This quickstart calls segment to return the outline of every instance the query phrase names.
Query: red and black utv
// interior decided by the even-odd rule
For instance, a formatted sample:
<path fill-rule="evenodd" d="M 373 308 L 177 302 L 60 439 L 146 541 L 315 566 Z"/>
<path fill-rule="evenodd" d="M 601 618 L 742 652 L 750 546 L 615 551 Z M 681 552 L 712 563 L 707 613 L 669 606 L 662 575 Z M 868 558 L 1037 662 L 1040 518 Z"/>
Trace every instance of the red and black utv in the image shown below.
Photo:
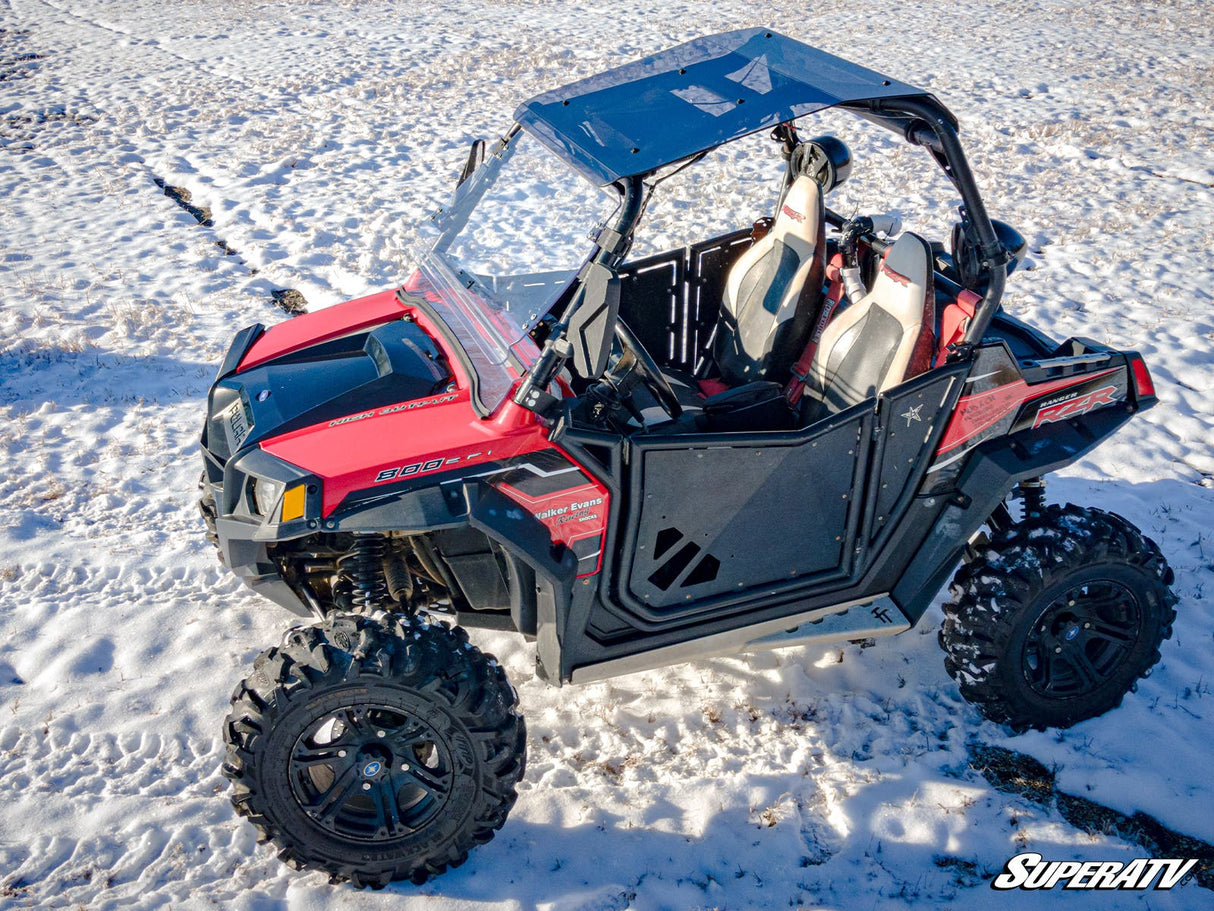
<path fill-rule="evenodd" d="M 910 629 L 953 577 L 941 638 L 948 672 L 988 717 L 1015 727 L 1069 725 L 1112 708 L 1155 662 L 1174 617 L 1171 572 L 1155 544 L 1116 514 L 1045 502 L 1042 476 L 1081 457 L 1156 398 L 1143 360 L 1083 338 L 1057 342 L 1000 309 L 1005 280 L 1023 256 L 1024 240 L 988 215 L 958 140 L 956 119 L 930 94 L 767 30 L 709 36 L 525 101 L 500 142 L 474 144 L 449 208 L 435 216 L 434 239 L 403 287 L 237 334 L 211 390 L 204 433 L 203 511 L 224 563 L 258 593 L 314 622 L 290 630 L 237 688 L 224 729 L 234 804 L 289 861 L 372 887 L 406 877 L 418 882 L 459 862 L 503 824 L 524 766 L 524 724 L 501 666 L 469 643 L 463 626 L 515 631 L 535 641 L 537 673 L 557 686 L 726 653 L 888 635 Z M 849 148 L 835 136 L 802 139 L 797 122 L 828 106 L 852 112 L 925 149 L 963 200 L 948 249 L 875 217 L 843 218 L 824 200 L 853 170 Z M 663 179 L 721 145 L 767 130 L 779 175 L 766 218 L 641 260 L 628 257 L 649 199 Z"/>

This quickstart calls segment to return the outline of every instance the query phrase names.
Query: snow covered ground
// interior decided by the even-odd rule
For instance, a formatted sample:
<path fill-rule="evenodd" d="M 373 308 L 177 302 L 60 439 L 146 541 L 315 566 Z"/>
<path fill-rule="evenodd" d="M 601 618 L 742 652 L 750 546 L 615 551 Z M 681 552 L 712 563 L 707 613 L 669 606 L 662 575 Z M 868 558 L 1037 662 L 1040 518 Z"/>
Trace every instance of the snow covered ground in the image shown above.
<path fill-rule="evenodd" d="M 1214 322 L 1209 259 L 1214 240 L 1214 17 L 1208 0 L 1113 5 L 1063 0 L 912 2 L 773 0 L 760 10 L 739 0 L 382 3 L 227 0 L 0 0 L 0 700 L 0 907 L 464 908 L 1041 907 L 1044 901 L 1089 907 L 1209 908 L 1211 894 L 1194 883 L 1158 895 L 993 893 L 986 884 L 1010 855 L 1030 849 L 1053 859 L 1129 859 L 1144 849 L 993 787 L 970 767 L 967 746 L 985 742 L 1031 755 L 1055 771 L 1059 789 L 1214 843 L 1214 623 L 1203 587 L 1214 589 Z M 936 647 L 937 608 L 915 632 L 865 648 L 851 645 L 717 659 L 558 692 L 531 678 L 531 649 L 506 635 L 480 635 L 518 684 L 530 734 L 527 777 L 508 825 L 461 868 L 429 884 L 363 894 L 285 869 L 227 805 L 218 732 L 232 686 L 290 619 L 223 573 L 205 544 L 194 504 L 197 431 L 212 370 L 236 328 L 283 318 L 270 292 L 297 288 L 313 308 L 397 284 L 406 268 L 407 224 L 444 199 L 470 139 L 502 129 L 521 98 L 707 31 L 764 24 L 935 91 L 955 112 L 993 214 L 1019 227 L 1032 244 L 1031 270 L 1012 280 L 1006 306 L 1061 337 L 1076 333 L 1145 354 L 1162 402 L 1052 484 L 1052 497 L 1118 510 L 1156 539 L 1176 570 L 1179 618 L 1155 674 L 1116 711 L 1067 731 L 1011 736 L 962 702 Z M 875 188 L 865 199 L 938 223 L 954 199 L 943 185 L 921 197 L 905 177 L 923 153 L 857 139 L 855 180 Z M 201 226 L 156 183 L 185 188 L 213 225 Z M 731 221 L 746 224 L 756 213 L 738 204 Z"/>

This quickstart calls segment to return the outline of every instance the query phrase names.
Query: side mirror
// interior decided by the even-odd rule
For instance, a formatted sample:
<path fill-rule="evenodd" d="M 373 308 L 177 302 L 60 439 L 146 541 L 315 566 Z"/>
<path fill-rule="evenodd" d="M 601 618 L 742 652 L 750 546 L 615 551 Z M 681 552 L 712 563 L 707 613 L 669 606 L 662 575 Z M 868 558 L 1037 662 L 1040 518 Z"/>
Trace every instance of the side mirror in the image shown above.
<path fill-rule="evenodd" d="M 1025 238 L 1015 229 L 1004 222 L 992 219 L 992 224 L 1000 242 L 1011 258 L 1007 266 L 1007 271 L 1009 275 L 1023 262 L 1027 245 Z"/>
<path fill-rule="evenodd" d="M 963 287 L 974 289 L 981 278 L 977 252 L 966 236 L 960 224 L 954 224 L 951 240 L 952 259 L 957 278 Z M 991 223 L 999 242 L 1010 257 L 1006 267 L 1007 275 L 1011 274 L 1023 260 L 1027 244 L 1024 237 L 1007 223 L 992 218 Z"/>
<path fill-rule="evenodd" d="M 583 377 L 589 379 L 599 377 L 606 368 L 618 315 L 620 299 L 620 280 L 614 271 L 599 263 L 590 264 L 568 325 L 566 337 L 573 347 L 572 355 L 574 368 Z"/>
<path fill-rule="evenodd" d="M 484 162 L 486 151 L 486 141 L 483 139 L 478 139 L 473 142 L 469 151 L 468 157 L 457 181 L 457 188 L 463 184 L 476 170 Z"/>

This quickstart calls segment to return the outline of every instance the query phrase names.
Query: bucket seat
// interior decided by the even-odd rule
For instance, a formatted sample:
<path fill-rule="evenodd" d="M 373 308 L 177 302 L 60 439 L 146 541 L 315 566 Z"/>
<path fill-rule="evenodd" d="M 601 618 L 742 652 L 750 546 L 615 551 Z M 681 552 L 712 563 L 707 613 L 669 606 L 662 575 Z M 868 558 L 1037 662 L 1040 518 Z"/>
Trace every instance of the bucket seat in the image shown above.
<path fill-rule="evenodd" d="M 824 201 L 821 185 L 812 176 L 800 175 L 793 181 L 767 234 L 752 245 L 736 262 L 727 276 L 713 353 L 722 383 L 733 388 L 762 379 L 782 383 L 789 377 L 789 369 L 802 351 L 821 303 L 826 260 Z"/>
<path fill-rule="evenodd" d="M 857 404 L 929 369 L 933 359 L 935 314 L 933 278 L 933 256 L 929 242 L 910 232 L 901 235 L 886 253 L 869 293 L 837 314 L 826 327 L 809 370 L 802 404 L 803 422 L 815 420 Z"/>

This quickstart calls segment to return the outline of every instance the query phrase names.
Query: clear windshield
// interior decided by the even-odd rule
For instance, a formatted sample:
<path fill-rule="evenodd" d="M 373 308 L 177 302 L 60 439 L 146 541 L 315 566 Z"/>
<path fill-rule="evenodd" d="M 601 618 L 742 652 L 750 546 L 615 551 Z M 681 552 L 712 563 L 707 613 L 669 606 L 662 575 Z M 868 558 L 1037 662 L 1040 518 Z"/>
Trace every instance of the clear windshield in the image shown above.
<path fill-rule="evenodd" d="M 424 295 L 462 343 L 478 375 L 481 402 L 491 410 L 506 396 L 513 380 L 506 366 L 511 351 L 528 368 L 539 353 L 528 335 L 579 271 L 592 249 L 591 230 L 609 218 L 620 201 L 617 192 L 591 185 L 529 135 L 517 131 L 500 155 L 491 155 L 458 190 L 452 204 L 435 222 L 437 237 L 419 264 L 421 281 L 406 290 Z"/>

